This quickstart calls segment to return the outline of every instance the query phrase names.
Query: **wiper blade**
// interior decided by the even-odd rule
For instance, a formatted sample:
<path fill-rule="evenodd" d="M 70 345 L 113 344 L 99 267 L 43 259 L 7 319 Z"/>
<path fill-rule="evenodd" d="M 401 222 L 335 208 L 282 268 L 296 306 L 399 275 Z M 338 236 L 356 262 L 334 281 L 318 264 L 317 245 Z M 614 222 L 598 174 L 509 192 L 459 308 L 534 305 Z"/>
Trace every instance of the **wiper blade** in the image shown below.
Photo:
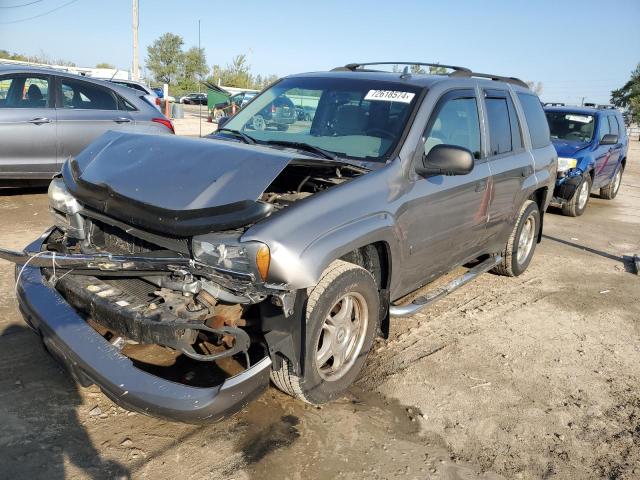
<path fill-rule="evenodd" d="M 240 138 L 245 142 L 243 143 L 252 144 L 250 145 L 256 144 L 256 140 L 250 136 L 239 130 L 232 129 L 226 128 L 223 127 L 215 131 L 218 132 L 227 132 L 232 134 Z"/>
<path fill-rule="evenodd" d="M 333 160 L 339 160 L 339 157 L 334 153 L 316 146 L 312 145 L 302 142 L 298 142 L 282 140 L 267 140 L 262 143 L 273 145 L 278 145 L 286 147 L 289 147 L 310 152 L 315 153 L 325 158 Z"/>

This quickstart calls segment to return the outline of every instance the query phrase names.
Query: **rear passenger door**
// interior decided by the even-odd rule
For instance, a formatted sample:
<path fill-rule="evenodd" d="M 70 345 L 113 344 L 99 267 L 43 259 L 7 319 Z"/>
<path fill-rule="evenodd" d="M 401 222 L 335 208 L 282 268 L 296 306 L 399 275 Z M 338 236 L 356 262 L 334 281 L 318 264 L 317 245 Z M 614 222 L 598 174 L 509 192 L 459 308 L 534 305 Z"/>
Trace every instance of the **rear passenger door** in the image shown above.
<path fill-rule="evenodd" d="M 52 81 L 50 75 L 28 74 L 21 74 L 0 75 L 0 178 L 49 178 L 57 171 L 56 150 L 56 111 L 53 107 L 52 90 Z"/>
<path fill-rule="evenodd" d="M 607 115 L 610 133 L 618 136 L 618 140 L 616 144 L 610 146 L 609 153 L 610 157 L 603 170 L 604 176 L 606 180 L 602 182 L 605 186 L 613 176 L 616 170 L 622 154 L 623 140 L 618 123 L 614 115 Z"/>
<path fill-rule="evenodd" d="M 105 87 L 81 80 L 64 77 L 58 77 L 58 158 L 62 163 L 70 156 L 75 156 L 97 137 L 110 130 L 121 131 L 133 130 L 135 124 L 132 117 L 122 104 L 123 100 L 113 91 Z"/>
<path fill-rule="evenodd" d="M 521 205 L 523 193 L 523 185 L 526 179 L 534 175 L 533 160 L 530 154 L 524 147 L 522 130 L 510 92 L 505 89 L 492 89 L 483 89 L 485 115 L 489 138 L 488 151 L 489 167 L 491 171 L 491 177 L 490 188 L 491 192 L 487 226 L 487 232 L 491 242 L 500 245 L 504 243 L 504 233 L 510 230 Z"/>

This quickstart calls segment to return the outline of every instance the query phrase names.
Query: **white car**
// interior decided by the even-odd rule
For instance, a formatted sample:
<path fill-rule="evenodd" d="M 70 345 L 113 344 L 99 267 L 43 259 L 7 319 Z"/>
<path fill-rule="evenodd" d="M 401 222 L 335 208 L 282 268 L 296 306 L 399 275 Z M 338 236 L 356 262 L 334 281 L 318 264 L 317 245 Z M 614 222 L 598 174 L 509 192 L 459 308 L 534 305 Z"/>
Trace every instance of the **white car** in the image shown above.
<path fill-rule="evenodd" d="M 112 79 L 103 79 L 108 81 L 144 92 L 144 96 L 145 100 L 156 107 L 161 112 L 161 103 L 160 99 L 156 93 L 148 86 L 141 82 L 136 81 L 132 80 Z"/>

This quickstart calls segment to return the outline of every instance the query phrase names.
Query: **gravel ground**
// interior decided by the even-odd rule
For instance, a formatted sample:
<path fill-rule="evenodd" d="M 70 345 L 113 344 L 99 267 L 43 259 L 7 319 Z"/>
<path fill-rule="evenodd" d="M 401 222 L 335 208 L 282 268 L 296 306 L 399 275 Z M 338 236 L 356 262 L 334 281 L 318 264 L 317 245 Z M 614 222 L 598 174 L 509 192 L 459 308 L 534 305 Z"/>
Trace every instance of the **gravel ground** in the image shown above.
<path fill-rule="evenodd" d="M 0 478 L 167 478 L 284 479 L 377 478 L 640 479 L 640 276 L 633 275 L 630 256 L 640 252 L 640 144 L 633 144 L 619 196 L 611 202 L 592 197 L 584 217 L 568 218 L 551 211 L 545 218 L 545 236 L 528 271 L 516 280 L 487 274 L 420 315 L 393 321 L 390 341 L 379 341 L 363 377 L 344 399 L 319 409 L 301 404 L 272 389 L 234 418 L 207 427 L 175 424 L 124 411 L 113 404 L 94 387 L 83 389 L 75 386 L 42 349 L 36 336 L 25 328 L 15 304 L 12 267 L 0 262 Z M 0 237 L 2 246 L 21 248 L 49 225 L 45 190 L 8 190 L 0 193 Z"/>

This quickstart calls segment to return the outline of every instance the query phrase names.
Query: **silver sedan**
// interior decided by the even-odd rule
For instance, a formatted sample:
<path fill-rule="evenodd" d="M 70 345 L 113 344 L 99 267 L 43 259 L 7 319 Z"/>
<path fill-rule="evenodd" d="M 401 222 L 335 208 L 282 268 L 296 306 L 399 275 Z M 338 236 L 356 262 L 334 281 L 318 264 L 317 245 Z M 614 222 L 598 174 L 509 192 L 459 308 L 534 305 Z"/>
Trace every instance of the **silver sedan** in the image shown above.
<path fill-rule="evenodd" d="M 48 179 L 58 172 L 66 159 L 77 154 L 96 138 L 110 130 L 154 134 L 174 134 L 173 125 L 137 90 L 105 81 L 93 79 L 57 70 L 10 65 L 0 65 L 0 167 L 0 179 Z"/>

